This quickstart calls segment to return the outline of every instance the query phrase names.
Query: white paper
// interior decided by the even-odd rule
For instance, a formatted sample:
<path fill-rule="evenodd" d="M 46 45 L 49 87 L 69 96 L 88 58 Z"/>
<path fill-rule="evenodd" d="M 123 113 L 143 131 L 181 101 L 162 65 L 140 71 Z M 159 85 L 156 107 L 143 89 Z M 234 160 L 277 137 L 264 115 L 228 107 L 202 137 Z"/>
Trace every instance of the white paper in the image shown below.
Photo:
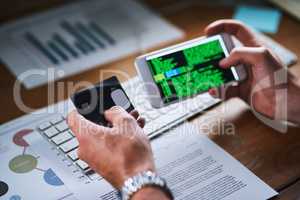
<path fill-rule="evenodd" d="M 41 110 L 36 113 L 19 118 L 6 124 L 0 126 L 0 164 L 1 173 L 0 180 L 8 184 L 10 189 L 6 195 L 0 197 L 1 200 L 9 198 L 14 195 L 18 195 L 24 199 L 32 199 L 32 195 L 46 200 L 57 199 L 91 199 L 110 200 L 117 199 L 116 192 L 109 183 L 104 180 L 97 174 L 90 176 L 86 175 L 63 154 L 59 151 L 46 139 L 36 131 L 36 127 L 43 122 L 48 121 L 57 115 L 54 114 L 50 115 L 45 110 Z M 269 199 L 277 194 L 274 190 L 267 185 L 231 156 L 198 131 L 192 125 L 185 124 L 167 132 L 151 141 L 154 153 L 156 164 L 160 175 L 166 179 L 176 198 L 180 200 L 199 199 L 215 200 L 220 199 L 230 200 L 234 199 L 253 200 L 253 199 L 260 200 Z M 25 151 L 26 154 L 34 155 L 38 160 L 38 165 L 32 171 L 22 174 L 16 173 L 9 168 L 10 161 L 17 156 L 25 153 L 24 148 L 15 144 L 13 140 L 16 133 L 25 129 L 30 129 L 34 130 L 23 138 L 29 145 Z M 59 186 L 46 184 L 45 180 L 43 179 L 44 171 L 51 168 L 55 174 L 64 184 Z M 56 105 L 55 110 L 63 106 Z M 50 110 L 55 108 L 49 107 Z"/>
<path fill-rule="evenodd" d="M 268 199 L 278 194 L 239 162 L 209 139 L 209 138 L 200 132 L 192 125 L 185 124 L 171 131 L 152 142 L 153 149 L 159 172 L 162 176 L 166 178 L 174 194 L 176 199 L 188 200 L 203 199 L 219 199 L 230 200 L 235 199 L 252 200 L 254 199 L 259 200 Z"/>
<path fill-rule="evenodd" d="M 253 200 L 263 200 L 268 199 L 276 195 L 277 193 L 231 156 L 215 144 L 207 137 L 198 132 L 192 125 L 184 124 L 152 141 L 152 145 L 155 157 L 156 164 L 160 175 L 166 179 L 175 196 L 176 199 L 188 200 L 203 199 L 209 199 L 213 200 L 218 199 L 230 200 L 234 199 Z M 62 178 L 68 187 L 75 195 L 79 199 L 94 198 L 99 195 L 103 200 L 111 199 L 117 199 L 116 192 L 104 179 L 86 182 L 74 179 L 76 177 L 70 173 L 66 173 L 63 164 L 57 163 L 56 173 Z M 44 147 L 47 144 L 38 140 L 31 145 L 50 155 Z M 48 156 L 49 160 L 56 158 L 52 158 Z"/>
<path fill-rule="evenodd" d="M 61 183 L 59 178 L 52 167 L 52 161 L 48 162 L 47 158 L 34 150 L 31 146 L 21 146 L 14 142 L 14 138 L 21 133 L 17 128 L 14 131 L 0 136 L 0 181 L 1 181 L 8 185 L 8 189 L 7 193 L 0 195 L 0 199 L 30 200 L 36 199 L 51 200 L 57 200 L 61 199 L 68 200 L 74 200 L 75 198 L 73 194 L 65 184 Z M 38 162 L 35 167 L 31 167 L 29 163 L 34 161 Z M 32 131 L 29 135 L 39 135 L 39 133 Z M 54 173 L 48 174 L 49 170 Z"/>

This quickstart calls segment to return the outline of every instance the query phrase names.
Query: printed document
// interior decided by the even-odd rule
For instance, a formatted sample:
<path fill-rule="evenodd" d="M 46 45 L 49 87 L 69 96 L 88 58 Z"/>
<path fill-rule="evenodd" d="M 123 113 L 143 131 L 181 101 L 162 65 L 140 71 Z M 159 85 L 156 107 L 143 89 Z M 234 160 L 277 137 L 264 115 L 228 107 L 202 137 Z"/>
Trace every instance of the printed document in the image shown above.
<path fill-rule="evenodd" d="M 234 158 L 217 145 L 193 126 L 189 124 L 184 124 L 167 132 L 151 141 L 155 158 L 157 168 L 160 175 L 166 179 L 176 199 L 181 200 L 231 200 L 235 199 L 252 200 L 266 200 L 278 194 L 270 187 Z M 104 179 L 100 178 L 85 180 L 77 180 L 72 173 L 75 169 L 70 169 L 71 163 L 66 165 L 70 168 L 64 167 L 63 163 L 58 161 L 59 159 L 55 158 L 56 154 L 51 153 L 50 148 L 46 148 L 47 144 L 45 140 L 39 138 L 39 134 L 29 136 L 27 140 L 32 148 L 42 156 L 41 154 L 48 158 L 49 164 L 73 195 L 78 199 L 96 199 L 106 200 L 119 199 L 116 192 Z M 84 177 L 78 175 L 75 177 Z"/>

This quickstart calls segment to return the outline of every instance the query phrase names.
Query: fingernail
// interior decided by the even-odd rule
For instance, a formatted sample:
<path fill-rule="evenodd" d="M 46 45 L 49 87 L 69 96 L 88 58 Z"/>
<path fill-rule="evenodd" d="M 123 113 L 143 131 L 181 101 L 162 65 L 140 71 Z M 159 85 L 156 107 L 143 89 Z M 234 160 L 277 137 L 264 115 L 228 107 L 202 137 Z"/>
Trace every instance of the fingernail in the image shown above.
<path fill-rule="evenodd" d="M 219 63 L 219 64 L 222 68 L 226 63 L 226 60 L 224 59 L 222 59 Z"/>
<path fill-rule="evenodd" d="M 216 90 L 214 89 L 210 89 L 209 92 L 210 95 L 215 96 L 216 94 Z"/>

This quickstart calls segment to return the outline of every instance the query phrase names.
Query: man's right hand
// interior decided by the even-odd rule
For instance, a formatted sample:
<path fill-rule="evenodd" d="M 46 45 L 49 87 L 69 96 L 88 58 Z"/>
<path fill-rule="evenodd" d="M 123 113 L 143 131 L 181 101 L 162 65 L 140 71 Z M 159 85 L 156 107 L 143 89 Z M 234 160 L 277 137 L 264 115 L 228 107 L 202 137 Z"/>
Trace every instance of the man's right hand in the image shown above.
<path fill-rule="evenodd" d="M 86 119 L 75 110 L 68 115 L 68 123 L 71 129 L 75 134 L 79 142 L 78 156 L 83 160 L 87 162 L 91 168 L 97 172 L 115 187 L 121 189 L 122 186 L 127 179 L 136 175 L 139 173 L 150 170 L 150 171 L 155 172 L 155 165 L 151 147 L 147 136 L 142 129 L 145 123 L 139 116 L 138 111 L 131 112 L 130 114 L 120 107 L 115 106 L 106 111 L 105 116 L 106 120 L 112 124 L 112 127 L 105 127 L 94 123 Z"/>
<path fill-rule="evenodd" d="M 236 66 L 241 64 L 245 66 L 247 73 L 247 80 L 241 83 L 236 87 L 233 86 L 222 90 L 213 89 L 209 91 L 211 95 L 220 97 L 226 99 L 233 97 L 239 97 L 249 104 L 254 110 L 270 118 L 274 119 L 276 114 L 281 105 L 287 103 L 281 95 L 275 92 L 278 89 L 288 89 L 290 94 L 292 91 L 299 91 L 299 87 L 295 83 L 295 79 L 286 69 L 278 57 L 260 41 L 248 27 L 238 21 L 232 20 L 219 20 L 209 25 L 205 30 L 205 33 L 209 36 L 225 32 L 236 37 L 244 46 L 234 48 L 228 57 L 224 59 L 219 63 L 222 68 L 229 68 L 232 66 Z M 279 84 L 275 82 L 280 78 L 284 78 L 286 75 L 286 81 Z M 299 120 L 290 118 L 294 122 L 299 123 Z M 275 74 L 281 70 L 281 77 Z M 287 119 L 278 119 L 281 120 L 289 120 Z"/>

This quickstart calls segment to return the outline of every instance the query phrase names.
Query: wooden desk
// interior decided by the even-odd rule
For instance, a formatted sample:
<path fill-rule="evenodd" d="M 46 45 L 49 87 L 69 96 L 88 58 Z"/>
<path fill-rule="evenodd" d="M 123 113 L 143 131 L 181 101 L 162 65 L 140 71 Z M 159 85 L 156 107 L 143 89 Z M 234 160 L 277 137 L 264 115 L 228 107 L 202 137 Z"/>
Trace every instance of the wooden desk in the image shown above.
<path fill-rule="evenodd" d="M 274 198 L 280 200 L 300 198 L 300 138 L 299 129 L 289 129 L 288 133 L 284 134 L 279 133 L 266 126 L 253 116 L 248 107 L 241 101 L 237 99 L 233 99 L 215 107 L 207 112 L 190 120 L 206 132 L 206 124 L 215 125 L 216 130 L 209 133 L 214 141 L 226 150 L 268 184 L 280 193 L 279 197 Z M 233 8 L 215 7 L 206 7 L 194 5 L 188 7 L 180 10 L 162 8 L 162 4 L 155 1 L 148 0 L 150 5 L 155 9 L 161 10 L 164 16 L 186 32 L 186 36 L 184 40 L 203 35 L 202 31 L 207 24 L 215 20 L 222 18 L 230 18 L 233 13 Z M 0 73 L 1 101 L 0 110 L 1 110 L 0 123 L 3 123 L 23 114 L 17 107 L 14 102 L 12 89 L 16 78 L 3 66 L 0 66 Z M 284 15 L 279 31 L 273 38 L 295 52 L 300 58 L 300 23 L 287 15 Z M 101 71 L 110 69 L 119 70 L 126 72 L 131 76 L 136 75 L 133 65 L 134 58 L 139 54 L 136 54 L 129 57 L 89 71 L 64 79 L 63 82 L 66 83 L 71 81 L 76 83 L 83 80 L 87 80 L 95 83 L 99 81 L 98 75 Z M 26 104 L 33 107 L 38 108 L 54 102 L 47 102 L 47 85 L 33 90 L 22 89 L 22 96 Z M 226 127 L 230 123 L 234 124 L 236 135 L 223 135 L 222 127 Z M 300 76 L 300 67 L 297 65 L 290 68 L 296 75 Z M 64 95 L 54 100 L 55 102 L 70 96 L 66 90 Z M 163 5 L 168 5 L 168 0 L 165 0 Z"/>

